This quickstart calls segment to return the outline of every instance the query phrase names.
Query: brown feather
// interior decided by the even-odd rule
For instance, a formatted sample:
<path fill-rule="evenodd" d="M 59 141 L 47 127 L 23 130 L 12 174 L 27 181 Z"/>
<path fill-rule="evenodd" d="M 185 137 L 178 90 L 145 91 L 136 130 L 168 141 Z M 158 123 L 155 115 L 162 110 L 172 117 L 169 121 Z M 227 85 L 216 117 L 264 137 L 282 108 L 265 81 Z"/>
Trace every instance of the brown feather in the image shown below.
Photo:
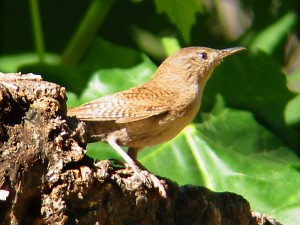
<path fill-rule="evenodd" d="M 147 118 L 152 116 L 161 114 L 171 110 L 172 106 L 177 98 L 175 93 L 164 91 L 157 92 L 157 90 L 155 91 L 150 88 L 144 86 L 140 86 L 133 89 L 128 90 L 103 97 L 92 101 L 75 108 L 69 109 L 68 114 L 70 116 L 75 116 L 81 120 L 90 121 L 105 121 L 116 120 L 117 123 L 122 123 L 131 122 Z"/>

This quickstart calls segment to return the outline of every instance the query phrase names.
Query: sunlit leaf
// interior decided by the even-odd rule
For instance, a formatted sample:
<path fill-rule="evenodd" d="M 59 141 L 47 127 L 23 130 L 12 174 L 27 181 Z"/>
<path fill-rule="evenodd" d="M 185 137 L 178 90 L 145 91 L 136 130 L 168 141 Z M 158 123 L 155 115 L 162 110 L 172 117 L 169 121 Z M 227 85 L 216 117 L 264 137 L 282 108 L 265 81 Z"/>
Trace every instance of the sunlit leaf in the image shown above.
<path fill-rule="evenodd" d="M 285 112 L 285 119 L 287 123 L 287 124 L 292 125 L 300 124 L 300 95 L 298 95 L 290 101 L 289 102 L 287 105 Z"/>
<path fill-rule="evenodd" d="M 252 50 L 262 50 L 266 52 L 271 54 L 282 40 L 284 39 L 290 30 L 295 24 L 297 20 L 297 16 L 293 13 L 289 12 L 281 18 L 275 23 L 274 23 L 269 27 L 262 31 L 257 35 L 255 37 L 250 44 L 249 48 Z"/>
<path fill-rule="evenodd" d="M 37 54 L 32 52 L 33 53 L 26 53 L 18 54 L 6 55 L 0 56 L 0 71 L 3 72 L 19 72 L 19 68 L 22 66 L 29 64 L 38 63 L 38 58 Z M 48 63 L 57 64 L 59 60 L 59 56 L 55 54 L 48 53 L 47 52 L 45 61 Z"/>
<path fill-rule="evenodd" d="M 180 184 L 187 184 L 204 185 L 216 191 L 230 191 L 240 194 L 250 201 L 251 206 L 255 210 L 266 213 L 277 218 L 282 222 L 289 221 L 289 210 L 300 210 L 300 192 L 299 188 L 300 182 L 300 175 L 296 168 L 300 165 L 300 161 L 296 155 L 289 149 L 271 132 L 262 126 L 256 121 L 251 113 L 244 111 L 228 109 L 224 109 L 223 111 L 200 124 L 194 124 L 187 127 L 177 138 L 172 141 L 147 150 L 141 153 L 140 161 L 148 168 L 159 175 L 168 177 L 176 181 Z M 294 218 L 294 224 L 300 223 L 300 216 Z"/>
<path fill-rule="evenodd" d="M 186 42 L 190 42 L 191 29 L 196 20 L 196 13 L 202 11 L 202 2 L 197 0 L 187 0 L 183 1 L 179 0 L 155 0 L 156 6 L 159 13 L 165 12 L 168 16 L 169 18 L 180 31 Z"/>

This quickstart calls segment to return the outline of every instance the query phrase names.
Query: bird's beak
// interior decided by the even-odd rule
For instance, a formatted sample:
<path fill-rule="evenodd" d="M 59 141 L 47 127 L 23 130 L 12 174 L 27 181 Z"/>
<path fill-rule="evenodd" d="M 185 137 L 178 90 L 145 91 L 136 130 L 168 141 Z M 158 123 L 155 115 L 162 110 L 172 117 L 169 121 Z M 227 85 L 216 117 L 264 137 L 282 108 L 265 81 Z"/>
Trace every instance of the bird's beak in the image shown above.
<path fill-rule="evenodd" d="M 232 47 L 234 48 L 230 48 L 219 50 L 219 59 L 221 60 L 228 56 L 229 56 L 233 54 L 240 51 L 245 50 L 245 48 L 243 47 Z"/>

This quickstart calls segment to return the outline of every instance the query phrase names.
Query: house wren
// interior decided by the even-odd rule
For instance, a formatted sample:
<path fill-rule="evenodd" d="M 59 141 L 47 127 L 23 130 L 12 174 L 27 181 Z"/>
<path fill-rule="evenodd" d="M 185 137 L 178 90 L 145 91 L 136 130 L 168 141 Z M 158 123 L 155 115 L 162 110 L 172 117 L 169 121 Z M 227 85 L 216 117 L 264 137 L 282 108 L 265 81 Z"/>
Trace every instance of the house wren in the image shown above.
<path fill-rule="evenodd" d="M 121 92 L 102 97 L 75 108 L 69 109 L 68 116 L 75 116 L 79 119 L 85 122 L 89 138 L 88 142 L 102 141 L 107 142 L 122 156 L 127 163 L 144 182 L 150 181 L 144 175 L 137 165 L 137 155 L 140 150 L 147 146 L 151 146 L 168 141 L 175 137 L 186 125 L 190 123 L 197 113 L 200 107 L 202 94 L 206 83 L 214 69 L 224 58 L 246 48 L 238 47 L 219 50 L 203 47 L 188 47 L 178 51 L 166 59 L 158 68 L 152 78 L 146 83 Z M 158 187 L 162 195 L 166 196 L 164 188 L 158 179 L 151 173 L 150 178 L 156 188 Z M 129 147 L 128 154 L 119 146 L 125 146 Z"/>

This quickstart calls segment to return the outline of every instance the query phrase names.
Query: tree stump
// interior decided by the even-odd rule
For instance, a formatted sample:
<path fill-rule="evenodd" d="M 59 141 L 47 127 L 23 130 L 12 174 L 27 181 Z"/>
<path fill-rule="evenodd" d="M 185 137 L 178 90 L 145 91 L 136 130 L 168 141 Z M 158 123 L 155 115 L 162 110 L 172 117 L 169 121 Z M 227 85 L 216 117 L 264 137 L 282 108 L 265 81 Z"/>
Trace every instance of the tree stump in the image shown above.
<path fill-rule="evenodd" d="M 168 199 L 164 199 L 154 187 L 146 186 L 134 176 L 134 172 L 127 168 L 114 168 L 109 160 L 95 162 L 85 154 L 86 139 L 84 123 L 66 116 L 67 111 L 65 89 L 56 84 L 44 81 L 40 76 L 32 74 L 0 74 L 0 191 L 0 224 L 117 224 L 167 224 L 177 225 L 192 224 L 215 225 L 213 224 L 233 225 L 280 224 L 273 219 L 256 213 L 252 213 L 248 202 L 239 195 L 232 193 L 215 193 L 203 187 L 189 186 L 179 187 L 175 182 L 161 178 L 165 185 L 168 195 Z"/>

